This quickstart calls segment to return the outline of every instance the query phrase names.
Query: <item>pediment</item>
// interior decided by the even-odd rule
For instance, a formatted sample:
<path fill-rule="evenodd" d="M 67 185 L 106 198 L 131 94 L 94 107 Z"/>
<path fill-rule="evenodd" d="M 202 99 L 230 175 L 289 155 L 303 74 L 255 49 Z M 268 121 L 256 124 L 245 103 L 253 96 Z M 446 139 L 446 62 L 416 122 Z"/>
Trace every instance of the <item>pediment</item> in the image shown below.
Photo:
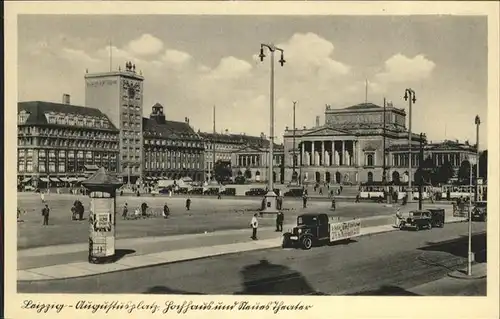
<path fill-rule="evenodd" d="M 351 135 L 351 133 L 343 130 L 330 128 L 331 127 L 321 127 L 305 134 L 304 136 L 330 136 L 347 135 Z"/>

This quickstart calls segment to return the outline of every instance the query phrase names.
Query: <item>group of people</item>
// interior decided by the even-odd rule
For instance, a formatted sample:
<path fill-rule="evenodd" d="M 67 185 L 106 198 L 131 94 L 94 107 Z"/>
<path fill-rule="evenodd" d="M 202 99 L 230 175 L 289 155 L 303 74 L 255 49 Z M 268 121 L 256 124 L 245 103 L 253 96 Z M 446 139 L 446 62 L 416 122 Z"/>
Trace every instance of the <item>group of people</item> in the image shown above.
<path fill-rule="evenodd" d="M 256 213 L 255 213 L 251 220 L 250 225 L 252 229 L 252 234 L 250 238 L 253 240 L 257 240 L 257 232 L 259 224 L 258 218 L 258 214 Z M 276 216 L 276 232 L 283 232 L 284 215 L 282 211 L 278 211 L 277 215 Z"/>
<path fill-rule="evenodd" d="M 84 210 L 85 210 L 83 205 L 81 201 L 78 198 L 73 204 L 72 208 L 71 209 L 72 216 L 72 220 L 83 220 Z"/>

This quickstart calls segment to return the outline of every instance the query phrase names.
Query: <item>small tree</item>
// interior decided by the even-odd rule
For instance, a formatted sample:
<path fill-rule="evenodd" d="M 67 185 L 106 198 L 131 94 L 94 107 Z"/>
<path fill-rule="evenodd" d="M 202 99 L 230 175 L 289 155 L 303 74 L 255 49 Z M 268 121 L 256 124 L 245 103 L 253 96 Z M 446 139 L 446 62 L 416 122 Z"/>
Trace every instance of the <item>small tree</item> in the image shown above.
<path fill-rule="evenodd" d="M 436 172 L 436 167 L 434 163 L 434 162 L 430 156 L 428 156 L 423 162 L 421 167 L 423 180 L 425 184 L 433 184 L 434 182 L 434 178 L 433 180 L 434 175 Z"/>
<path fill-rule="evenodd" d="M 446 184 L 454 175 L 454 171 L 453 167 L 449 161 L 445 160 L 443 164 L 437 169 L 437 178 L 439 183 L 441 183 Z"/>
<path fill-rule="evenodd" d="M 230 180 L 232 176 L 232 172 L 230 164 L 230 162 L 225 162 L 220 160 L 215 163 L 214 169 L 215 173 L 215 179 L 219 182 L 225 182 Z"/>
<path fill-rule="evenodd" d="M 252 176 L 251 172 L 248 168 L 245 172 L 245 175 L 244 173 L 245 178 L 250 179 Z"/>
<path fill-rule="evenodd" d="M 458 173 L 458 179 L 461 184 L 468 184 L 469 182 L 470 176 L 470 172 L 471 166 L 469 161 L 468 160 L 464 160 L 461 164 Z"/>

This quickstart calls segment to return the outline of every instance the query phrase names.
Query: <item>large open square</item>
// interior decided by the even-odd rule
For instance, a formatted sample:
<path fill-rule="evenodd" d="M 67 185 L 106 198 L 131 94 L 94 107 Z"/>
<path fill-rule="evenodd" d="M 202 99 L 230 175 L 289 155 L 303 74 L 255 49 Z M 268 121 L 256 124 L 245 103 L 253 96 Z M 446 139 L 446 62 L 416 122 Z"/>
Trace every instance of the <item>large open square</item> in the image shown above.
<path fill-rule="evenodd" d="M 117 205 L 117 238 L 130 238 L 211 232 L 219 230 L 249 228 L 251 218 L 260 208 L 260 197 L 252 198 L 234 198 L 226 197 L 220 200 L 212 197 L 201 198 L 192 198 L 191 210 L 187 211 L 185 207 L 185 197 L 136 197 L 119 196 L 116 201 Z M 42 226 L 42 204 L 39 194 L 31 193 L 18 193 L 18 205 L 22 211 L 27 211 L 21 217 L 23 221 L 18 223 L 18 249 L 23 249 L 44 246 L 77 243 L 83 243 L 88 241 L 88 221 L 72 221 L 70 209 L 77 198 L 84 204 L 85 210 L 84 218 L 88 217 L 90 199 L 86 196 L 64 195 L 52 194 L 46 195 L 45 199 L 51 210 L 50 215 L 49 226 Z M 381 204 L 369 203 L 350 203 L 344 202 L 338 203 L 336 211 L 332 211 L 330 201 L 309 201 L 306 209 L 302 209 L 302 200 L 285 198 L 284 205 L 285 224 L 294 222 L 298 214 L 305 212 L 326 212 L 333 216 L 338 216 L 342 218 L 360 218 L 393 214 L 395 209 Z M 144 219 L 130 220 L 125 220 L 120 217 L 125 203 L 129 205 L 129 213 L 139 206 L 144 202 L 148 203 L 151 211 L 157 212 L 157 216 Z M 272 226 L 276 223 L 273 217 L 265 217 L 260 219 L 260 227 Z M 167 220 L 160 216 L 165 203 L 170 207 L 171 215 Z M 416 207 L 412 204 L 408 207 Z"/>

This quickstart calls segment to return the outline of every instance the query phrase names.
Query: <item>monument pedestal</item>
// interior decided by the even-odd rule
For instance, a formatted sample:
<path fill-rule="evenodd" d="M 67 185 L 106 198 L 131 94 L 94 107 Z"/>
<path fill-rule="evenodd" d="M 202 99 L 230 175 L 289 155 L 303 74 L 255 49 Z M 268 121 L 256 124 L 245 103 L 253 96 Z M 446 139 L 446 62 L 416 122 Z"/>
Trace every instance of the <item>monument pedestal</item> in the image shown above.
<path fill-rule="evenodd" d="M 264 214 L 276 214 L 278 213 L 277 206 L 277 195 L 271 190 L 265 195 L 264 202 L 265 202 L 264 209 L 259 213 Z"/>

